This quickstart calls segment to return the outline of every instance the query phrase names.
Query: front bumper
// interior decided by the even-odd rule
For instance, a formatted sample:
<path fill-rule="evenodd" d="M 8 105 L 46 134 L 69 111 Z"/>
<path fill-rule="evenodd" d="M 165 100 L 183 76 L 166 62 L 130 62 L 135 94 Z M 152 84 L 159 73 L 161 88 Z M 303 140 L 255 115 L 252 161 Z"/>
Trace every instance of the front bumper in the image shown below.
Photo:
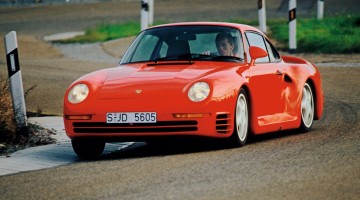
<path fill-rule="evenodd" d="M 158 113 L 158 121 L 155 123 L 130 123 L 112 124 L 106 123 L 105 113 L 91 115 L 91 119 L 75 120 L 68 119 L 70 115 L 64 115 L 64 122 L 67 135 L 72 139 L 89 138 L 98 138 L 106 141 L 108 137 L 111 141 L 115 140 L 120 141 L 134 141 L 143 140 L 146 138 L 172 136 L 197 136 L 210 137 L 225 138 L 231 136 L 234 127 L 233 122 L 234 122 L 233 115 L 227 112 L 220 112 L 216 113 L 206 113 L 201 116 L 203 117 L 189 118 L 175 118 L 173 113 Z"/>

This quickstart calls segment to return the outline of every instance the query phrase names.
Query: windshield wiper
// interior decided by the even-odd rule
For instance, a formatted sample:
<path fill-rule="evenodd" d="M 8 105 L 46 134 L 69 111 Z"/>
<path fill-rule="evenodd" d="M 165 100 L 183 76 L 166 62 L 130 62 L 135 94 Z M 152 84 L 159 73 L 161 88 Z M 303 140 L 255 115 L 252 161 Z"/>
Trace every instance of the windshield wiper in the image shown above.
<path fill-rule="evenodd" d="M 189 53 L 187 54 L 173 55 L 160 58 L 155 59 L 154 62 L 157 63 L 158 61 L 171 60 L 176 60 L 180 59 L 182 60 L 186 59 L 184 60 L 189 60 L 190 63 L 191 61 L 192 60 L 197 59 L 201 59 L 206 58 L 213 57 L 213 56 L 201 54 L 193 54 Z"/>
<path fill-rule="evenodd" d="M 233 56 L 214 56 L 216 57 L 212 57 L 211 60 L 216 61 L 232 60 L 240 61 L 240 62 L 244 61 L 244 59 L 239 57 Z"/>

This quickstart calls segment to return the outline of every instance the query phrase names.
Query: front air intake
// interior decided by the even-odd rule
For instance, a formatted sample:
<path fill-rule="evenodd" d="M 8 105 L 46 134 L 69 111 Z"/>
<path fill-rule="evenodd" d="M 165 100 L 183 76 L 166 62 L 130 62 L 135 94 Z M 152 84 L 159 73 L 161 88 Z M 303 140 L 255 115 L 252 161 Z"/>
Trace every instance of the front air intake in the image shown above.
<path fill-rule="evenodd" d="M 131 123 L 119 124 L 109 124 L 105 122 L 74 122 L 73 125 L 75 133 L 145 133 L 168 132 L 189 132 L 198 130 L 198 122 L 194 120 L 190 120 L 186 121 L 161 121 L 154 123 L 137 123 L 129 124 Z"/>
<path fill-rule="evenodd" d="M 231 123 L 232 119 L 229 113 L 221 113 L 223 114 L 218 114 L 216 117 L 216 129 L 217 133 L 225 134 L 230 132 L 232 130 L 231 126 L 232 128 L 233 123 Z"/>

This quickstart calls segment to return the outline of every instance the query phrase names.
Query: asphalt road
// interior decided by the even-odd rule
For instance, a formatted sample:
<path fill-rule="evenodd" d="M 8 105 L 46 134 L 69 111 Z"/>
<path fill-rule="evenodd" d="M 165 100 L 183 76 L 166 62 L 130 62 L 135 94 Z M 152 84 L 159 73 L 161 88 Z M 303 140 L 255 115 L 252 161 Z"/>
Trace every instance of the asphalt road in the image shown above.
<path fill-rule="evenodd" d="M 324 116 L 320 121 L 316 121 L 311 132 L 304 134 L 300 134 L 295 131 L 280 132 L 254 137 L 249 144 L 241 148 L 228 148 L 220 143 L 209 141 L 151 146 L 140 143 L 133 145 L 128 148 L 108 154 L 95 161 L 84 161 L 49 169 L 4 176 L 0 177 L 0 199 L 358 199 L 360 195 L 360 82 L 360 67 L 320 67 L 325 95 L 325 111 Z M 55 31 L 55 25 L 50 25 L 42 31 L 34 27 L 38 27 L 34 21 L 33 27 L 17 18 L 16 23 L 25 33 L 36 35 Z M 57 63 L 58 53 L 54 52 L 50 55 L 55 59 L 41 63 L 45 67 L 52 65 L 61 66 Z M 29 8 L 18 10 L 27 22 L 29 13 L 40 8 Z M 68 24 L 63 27 L 72 27 L 71 23 L 82 23 L 83 17 Z M 42 17 L 38 22 L 44 24 L 48 23 Z M 31 57 L 38 62 L 43 55 L 36 57 Z M 0 29 L 6 29 L 6 24 L 2 23 Z M 51 15 L 48 20 L 53 20 L 56 15 Z M 80 64 L 72 59 L 71 63 Z M 164 16 L 170 16 L 165 11 Z"/>

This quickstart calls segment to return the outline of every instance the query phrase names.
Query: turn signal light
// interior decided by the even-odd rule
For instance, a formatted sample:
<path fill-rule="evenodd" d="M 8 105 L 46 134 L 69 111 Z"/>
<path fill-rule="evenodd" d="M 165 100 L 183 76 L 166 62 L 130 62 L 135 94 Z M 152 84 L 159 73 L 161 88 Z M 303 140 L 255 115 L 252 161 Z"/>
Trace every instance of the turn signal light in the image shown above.
<path fill-rule="evenodd" d="M 65 115 L 65 118 L 68 120 L 90 120 L 92 119 L 92 115 Z"/>
<path fill-rule="evenodd" d="M 177 118 L 202 118 L 206 116 L 210 116 L 210 114 L 208 113 L 177 113 L 172 115 L 174 116 L 172 117 Z"/>

